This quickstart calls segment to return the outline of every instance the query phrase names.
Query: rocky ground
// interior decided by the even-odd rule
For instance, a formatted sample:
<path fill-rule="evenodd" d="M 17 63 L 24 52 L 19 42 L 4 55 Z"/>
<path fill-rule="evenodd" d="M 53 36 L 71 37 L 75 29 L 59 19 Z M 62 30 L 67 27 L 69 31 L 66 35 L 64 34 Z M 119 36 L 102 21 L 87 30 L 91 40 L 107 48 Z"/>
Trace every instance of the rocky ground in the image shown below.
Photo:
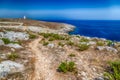
<path fill-rule="evenodd" d="M 119 60 L 120 56 L 120 42 L 117 42 L 104 39 L 85 37 L 86 36 L 73 35 L 69 35 L 63 32 L 59 33 L 50 33 L 52 32 L 50 28 L 48 34 L 46 30 L 46 29 L 42 31 L 37 31 L 36 27 L 34 25 L 30 25 L 28 26 L 26 21 L 25 20 L 27 27 L 32 26 L 32 30 L 22 30 L 11 28 L 13 29 L 4 28 L 0 28 L 0 79 L 3 80 L 104 80 L 104 76 L 105 70 L 108 65 L 108 62 L 111 61 Z M 64 70 L 66 69 L 63 65 L 61 69 L 59 65 L 63 62 L 72 62 L 74 63 L 73 67 L 71 64 L 67 67 L 71 67 L 70 70 Z M 36 30 L 32 31 L 34 29 L 36 29 Z M 62 29 L 57 29 L 60 30 Z"/>

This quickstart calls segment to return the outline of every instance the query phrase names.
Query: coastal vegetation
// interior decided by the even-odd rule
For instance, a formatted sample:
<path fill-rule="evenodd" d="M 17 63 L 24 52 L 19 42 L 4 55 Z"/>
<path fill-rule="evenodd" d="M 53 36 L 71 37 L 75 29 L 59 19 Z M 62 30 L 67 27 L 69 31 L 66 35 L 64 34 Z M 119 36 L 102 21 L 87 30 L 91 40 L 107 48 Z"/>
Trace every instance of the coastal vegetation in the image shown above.
<path fill-rule="evenodd" d="M 38 33 L 41 35 L 45 38 L 49 38 L 50 41 L 59 40 L 68 40 L 68 37 L 67 37 L 63 35 L 52 33 Z"/>
<path fill-rule="evenodd" d="M 109 62 L 109 67 L 107 69 L 105 75 L 104 73 L 105 78 L 107 78 L 109 80 L 120 80 L 120 60 L 117 60 L 119 61 Z"/>
<path fill-rule="evenodd" d="M 65 62 L 61 62 L 58 68 L 59 71 L 62 72 L 66 73 L 67 72 L 74 72 L 76 67 L 75 68 L 75 63 L 71 61 L 70 62 L 64 61 Z"/>
<path fill-rule="evenodd" d="M 69 56 L 71 57 L 75 57 L 75 54 L 71 53 Z"/>
<path fill-rule="evenodd" d="M 37 36 L 33 34 L 29 34 L 29 38 L 31 39 L 35 39 Z"/>
<path fill-rule="evenodd" d="M 97 44 L 97 46 L 104 46 L 106 44 L 102 41 L 98 41 Z"/>
<path fill-rule="evenodd" d="M 79 44 L 78 47 L 80 51 L 83 51 L 88 49 L 89 47 L 89 45 L 85 44 Z"/>
<path fill-rule="evenodd" d="M 11 53 L 7 55 L 7 57 L 9 60 L 13 60 L 13 61 L 17 59 L 18 57 L 19 59 L 19 55 L 16 53 Z"/>
<path fill-rule="evenodd" d="M 70 41 L 69 41 L 65 44 L 72 46 L 74 45 L 74 42 Z"/>
<path fill-rule="evenodd" d="M 90 41 L 86 38 L 82 38 L 81 37 L 80 42 L 88 42 Z"/>
<path fill-rule="evenodd" d="M 21 42 L 19 41 L 11 41 L 7 38 L 2 38 L 1 40 L 6 44 L 12 43 L 15 44 L 21 44 Z"/>
<path fill-rule="evenodd" d="M 43 46 L 47 46 L 49 43 L 50 42 L 44 41 L 43 42 Z"/>

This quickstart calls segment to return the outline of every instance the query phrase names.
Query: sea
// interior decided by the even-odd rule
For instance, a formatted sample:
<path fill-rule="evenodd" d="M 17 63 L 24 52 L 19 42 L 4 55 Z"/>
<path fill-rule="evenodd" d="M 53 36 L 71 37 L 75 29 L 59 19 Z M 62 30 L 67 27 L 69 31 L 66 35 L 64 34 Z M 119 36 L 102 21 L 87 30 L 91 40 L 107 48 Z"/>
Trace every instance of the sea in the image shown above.
<path fill-rule="evenodd" d="M 78 35 L 92 37 L 104 38 L 109 40 L 116 41 L 120 41 L 120 20 L 45 20 L 48 21 L 55 22 L 66 23 L 76 26 L 76 27 L 73 31 L 69 32 L 70 35 L 74 35 L 72 34 Z"/>

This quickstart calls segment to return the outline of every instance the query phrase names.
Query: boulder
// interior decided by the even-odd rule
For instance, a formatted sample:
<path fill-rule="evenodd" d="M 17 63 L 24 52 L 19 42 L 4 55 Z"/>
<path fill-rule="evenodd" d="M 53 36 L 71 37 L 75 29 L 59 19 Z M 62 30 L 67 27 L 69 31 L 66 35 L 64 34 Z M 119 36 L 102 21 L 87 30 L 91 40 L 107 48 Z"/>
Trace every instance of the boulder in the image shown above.
<path fill-rule="evenodd" d="M 105 46 L 106 50 L 114 53 L 118 53 L 118 50 L 112 47 L 110 47 L 106 46 L 106 48 Z"/>
<path fill-rule="evenodd" d="M 0 41 L 0 45 L 4 45 L 4 43 L 1 39 Z"/>
<path fill-rule="evenodd" d="M 7 47 L 11 47 L 17 49 L 24 48 L 18 44 L 15 44 L 11 43 L 6 45 Z"/>
<path fill-rule="evenodd" d="M 91 41 L 87 44 L 91 45 L 95 45 L 96 43 L 97 42 Z"/>
<path fill-rule="evenodd" d="M 5 77 L 9 74 L 14 74 L 12 73 L 20 72 L 24 71 L 24 65 L 11 61 L 7 60 L 9 61 L 4 61 L 0 63 L 0 79 Z"/>
<path fill-rule="evenodd" d="M 54 48 L 55 45 L 51 43 L 47 45 L 48 47 L 53 48 Z"/>
<path fill-rule="evenodd" d="M 106 48 L 103 46 L 97 46 L 97 48 L 96 49 L 100 51 L 104 50 Z"/>
<path fill-rule="evenodd" d="M 110 52 L 117 53 L 118 53 L 118 50 L 112 47 L 106 46 L 97 46 L 97 48 L 95 49 L 102 51 L 102 50 L 106 50 Z"/>

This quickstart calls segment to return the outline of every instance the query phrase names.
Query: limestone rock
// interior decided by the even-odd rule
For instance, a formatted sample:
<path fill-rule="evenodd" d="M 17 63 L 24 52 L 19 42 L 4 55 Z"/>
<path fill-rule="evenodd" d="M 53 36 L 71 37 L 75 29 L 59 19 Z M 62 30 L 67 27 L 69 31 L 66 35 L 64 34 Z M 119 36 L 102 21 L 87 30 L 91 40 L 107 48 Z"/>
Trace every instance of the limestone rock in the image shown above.
<path fill-rule="evenodd" d="M 19 49 L 23 47 L 18 44 L 15 44 L 11 43 L 6 45 L 7 47 L 11 47 L 17 49 Z"/>
<path fill-rule="evenodd" d="M 55 45 L 51 43 L 51 44 L 46 45 L 51 48 L 54 48 Z"/>
<path fill-rule="evenodd" d="M 11 61 L 7 60 L 9 61 L 4 61 L 0 63 L 0 78 L 4 78 L 5 77 L 9 74 L 16 73 L 16 72 L 20 72 L 24 71 L 24 65 Z"/>
<path fill-rule="evenodd" d="M 0 45 L 4 45 L 4 43 L 1 39 L 0 41 Z"/>
<path fill-rule="evenodd" d="M 1 32 L 0 34 L 0 38 L 7 38 L 11 41 L 20 40 L 28 40 L 29 39 L 29 35 L 27 33 L 23 32 L 16 32 L 12 31 L 9 31 L 5 32 Z"/>

